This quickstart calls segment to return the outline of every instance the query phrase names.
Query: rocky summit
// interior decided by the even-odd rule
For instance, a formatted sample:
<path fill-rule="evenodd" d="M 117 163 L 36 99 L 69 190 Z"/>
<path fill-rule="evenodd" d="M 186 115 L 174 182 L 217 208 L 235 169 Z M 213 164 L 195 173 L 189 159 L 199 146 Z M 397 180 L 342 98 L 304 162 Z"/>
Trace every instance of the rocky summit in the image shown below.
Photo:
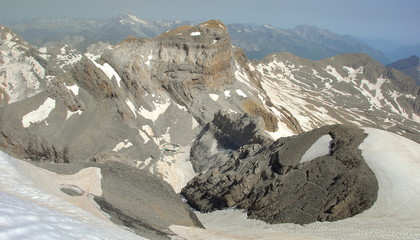
<path fill-rule="evenodd" d="M 271 223 L 289 223 L 306 224 L 318 221 L 333 221 L 345 219 L 367 211 L 378 201 L 381 192 L 377 177 L 360 148 L 362 142 L 366 141 L 365 127 L 379 128 L 413 140 L 410 144 L 418 144 L 420 140 L 420 88 L 406 75 L 394 69 L 387 68 L 365 54 L 344 54 L 316 61 L 301 58 L 289 53 L 276 53 L 259 60 L 248 60 L 241 49 L 233 45 L 226 26 L 218 20 L 212 20 L 193 26 L 181 26 L 152 38 L 129 37 L 114 46 L 98 44 L 83 52 L 61 44 L 39 48 L 31 45 L 2 25 L 0 30 L 0 149 L 16 158 L 23 159 L 59 173 L 71 173 L 89 167 L 99 167 L 102 172 L 104 193 L 93 198 L 115 223 L 134 229 L 137 234 L 154 239 L 166 239 L 174 235 L 171 226 L 201 227 L 195 214 L 176 194 L 182 194 L 193 208 L 203 212 L 225 209 L 244 209 L 249 217 Z M 68 183 L 60 194 L 71 192 L 76 197 L 85 193 Z"/>

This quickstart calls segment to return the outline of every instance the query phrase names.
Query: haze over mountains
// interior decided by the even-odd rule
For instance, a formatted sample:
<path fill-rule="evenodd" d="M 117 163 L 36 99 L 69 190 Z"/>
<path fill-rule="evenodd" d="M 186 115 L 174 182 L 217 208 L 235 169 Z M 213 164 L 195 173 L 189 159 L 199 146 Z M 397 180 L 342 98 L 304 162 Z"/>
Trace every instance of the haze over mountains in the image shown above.
<path fill-rule="evenodd" d="M 0 178 L 4 184 L 0 189 L 0 238 L 26 238 L 30 231 L 42 238 L 52 238 L 59 233 L 69 238 L 133 238 L 133 231 L 142 239 L 239 239 L 322 239 L 418 239 L 420 186 L 417 177 L 420 173 L 420 89 L 409 76 L 395 69 L 386 67 L 369 55 L 361 53 L 345 53 L 316 60 L 307 59 L 288 52 L 272 53 L 261 59 L 248 59 L 234 35 L 242 36 L 249 54 L 263 52 L 271 36 L 288 46 L 314 54 L 334 53 L 342 48 L 373 50 L 360 42 L 313 27 L 301 26 L 289 31 L 276 29 L 269 26 L 225 25 L 216 19 L 189 26 L 182 22 L 144 21 L 131 14 L 101 22 L 95 20 L 47 19 L 20 24 L 13 27 L 38 42 L 35 46 L 6 26 L 0 25 L 0 150 Z M 101 225 L 114 231 L 99 231 Z"/>
<path fill-rule="evenodd" d="M 393 48 L 385 48 L 376 41 L 362 41 L 347 35 L 339 35 L 315 26 L 302 25 L 291 29 L 281 29 L 268 25 L 236 24 L 228 24 L 227 26 L 231 35 L 233 44 L 243 48 L 249 58 L 261 59 L 271 53 L 287 51 L 301 57 L 317 60 L 344 53 L 366 53 L 381 63 L 387 64 L 412 55 L 419 55 L 418 47 L 412 46 L 403 47 L 398 45 Z M 177 26 L 193 24 L 195 23 L 187 21 L 144 20 L 131 14 L 99 19 L 47 18 L 26 20 L 9 26 L 31 43 L 38 46 L 53 42 L 67 44 L 81 51 L 86 51 L 87 47 L 94 43 L 101 41 L 113 45 L 124 40 L 126 36 L 143 37 L 154 37 Z M 369 45 L 366 42 L 374 45 Z"/>

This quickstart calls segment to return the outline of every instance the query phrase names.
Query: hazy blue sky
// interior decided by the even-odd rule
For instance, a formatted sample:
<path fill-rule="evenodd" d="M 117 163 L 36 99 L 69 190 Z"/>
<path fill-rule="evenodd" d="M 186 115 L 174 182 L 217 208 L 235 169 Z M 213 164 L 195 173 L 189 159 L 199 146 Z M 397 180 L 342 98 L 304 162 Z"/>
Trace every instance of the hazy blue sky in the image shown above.
<path fill-rule="evenodd" d="M 250 0 L 152 0 L 148 1 L 142 0 L 0 0 L 0 23 L 6 23 L 17 20 L 38 17 L 94 17 L 113 16 L 124 13 L 132 13 L 144 19 L 169 19 L 198 20 L 219 19 L 226 23 L 246 23 L 269 24 L 281 28 L 290 28 L 302 24 L 315 25 L 340 34 L 348 34 L 358 37 L 383 39 L 407 43 L 420 43 L 420 0 Z"/>

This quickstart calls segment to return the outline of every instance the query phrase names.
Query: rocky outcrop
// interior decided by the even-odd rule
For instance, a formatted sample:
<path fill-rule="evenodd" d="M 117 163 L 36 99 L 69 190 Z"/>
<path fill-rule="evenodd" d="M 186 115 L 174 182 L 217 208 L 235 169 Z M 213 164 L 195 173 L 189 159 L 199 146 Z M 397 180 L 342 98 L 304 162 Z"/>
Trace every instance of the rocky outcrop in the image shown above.
<path fill-rule="evenodd" d="M 350 126 L 336 125 L 325 127 L 293 137 L 279 139 L 272 144 L 264 145 L 246 145 L 233 152 L 227 162 L 219 168 L 202 173 L 194 178 L 182 191 L 191 206 L 199 211 L 206 212 L 234 207 L 247 210 L 249 217 L 262 220 L 271 223 L 293 223 L 304 224 L 319 221 L 334 221 L 353 216 L 371 207 L 377 198 L 378 185 L 375 176 L 365 162 L 358 147 L 365 137 L 363 130 Z M 312 159 L 301 161 L 304 154 L 319 138 L 326 135 L 330 135 L 332 140 L 329 146 L 329 153 Z"/>
<path fill-rule="evenodd" d="M 190 153 L 190 160 L 196 172 L 202 172 L 211 169 L 220 167 L 226 162 L 227 158 L 231 151 L 238 150 L 241 146 L 254 144 L 258 146 L 266 145 L 272 142 L 271 138 L 262 130 L 263 120 L 260 118 L 253 117 L 247 114 L 234 113 L 221 110 L 214 115 L 214 119 L 205 126 L 193 144 Z"/>
<path fill-rule="evenodd" d="M 143 92 L 151 93 L 155 88 L 164 88 L 177 103 L 188 108 L 196 117 L 200 121 L 209 122 L 213 116 L 202 109 L 204 104 L 200 101 L 203 88 L 209 90 L 213 89 L 219 90 L 228 83 L 234 82 L 233 65 L 233 56 L 230 38 L 225 26 L 219 21 L 213 20 L 194 26 L 186 26 L 175 29 L 153 39 L 133 39 L 115 47 L 113 51 L 108 52 L 101 57 L 111 64 L 119 73 L 130 92 L 137 97 L 141 96 Z"/>

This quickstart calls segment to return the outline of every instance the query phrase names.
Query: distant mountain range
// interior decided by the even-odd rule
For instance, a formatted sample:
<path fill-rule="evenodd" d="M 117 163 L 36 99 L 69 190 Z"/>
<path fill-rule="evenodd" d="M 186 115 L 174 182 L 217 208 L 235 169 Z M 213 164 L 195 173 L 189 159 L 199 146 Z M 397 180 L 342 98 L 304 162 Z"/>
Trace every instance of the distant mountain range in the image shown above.
<path fill-rule="evenodd" d="M 397 61 L 388 65 L 387 66 L 398 70 L 403 72 L 412 78 L 415 83 L 419 86 L 420 86 L 420 58 L 414 55 L 413 56 Z"/>
<path fill-rule="evenodd" d="M 318 27 L 305 25 L 298 26 L 292 29 L 281 29 L 268 25 L 236 24 L 227 25 L 233 44 L 243 49 L 248 57 L 252 59 L 261 59 L 269 54 L 277 52 L 289 52 L 295 55 L 313 60 L 318 60 L 345 53 L 363 53 L 369 55 L 381 63 L 386 64 L 416 54 L 410 47 L 384 53 L 382 49 L 383 44 L 375 44 L 379 41 L 373 42 L 363 41 L 348 35 L 339 35 Z M 155 37 L 164 32 L 182 25 L 192 25 L 194 22 L 184 21 L 144 20 L 132 14 L 119 15 L 121 16 L 98 19 L 45 18 L 35 19 L 20 22 L 9 26 L 12 30 L 19 34 L 32 44 L 38 46 L 50 46 L 58 44 L 66 44 L 82 52 L 86 52 L 88 47 L 99 41 L 114 45 L 131 36 L 142 38 Z M 388 43 L 386 51 L 396 48 L 396 44 L 391 47 Z"/>
<path fill-rule="evenodd" d="M 256 26 L 239 24 L 228 25 L 233 43 L 244 49 L 249 57 L 259 59 L 271 53 L 278 52 L 290 52 L 300 57 L 308 58 L 314 60 L 318 60 L 340 54 L 345 53 L 364 53 L 369 55 L 379 61 L 383 63 L 388 61 L 383 53 L 356 39 L 347 35 L 343 36 L 332 33 L 330 31 L 313 26 L 304 25 L 298 26 L 292 29 L 279 29 L 269 25 Z"/>

